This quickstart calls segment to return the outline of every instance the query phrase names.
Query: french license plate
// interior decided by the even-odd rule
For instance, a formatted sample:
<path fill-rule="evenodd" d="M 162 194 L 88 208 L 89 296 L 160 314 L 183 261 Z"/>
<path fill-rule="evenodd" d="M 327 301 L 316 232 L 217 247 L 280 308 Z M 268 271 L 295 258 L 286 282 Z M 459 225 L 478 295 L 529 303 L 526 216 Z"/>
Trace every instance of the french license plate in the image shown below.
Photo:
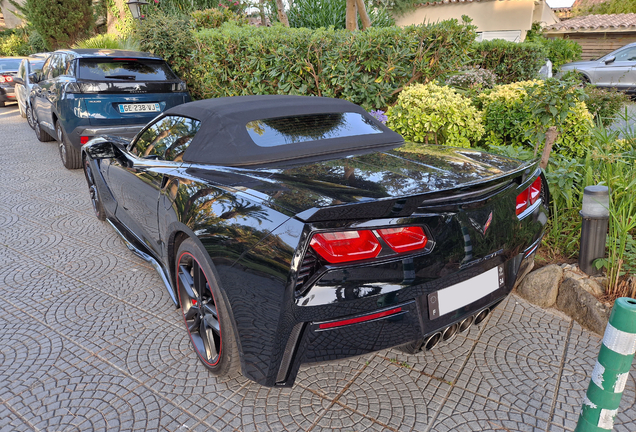
<path fill-rule="evenodd" d="M 160 112 L 160 107 L 159 103 L 140 103 L 136 104 L 119 104 L 119 113 L 127 113 L 148 112 Z"/>
<path fill-rule="evenodd" d="M 478 300 L 497 290 L 505 285 L 504 270 L 502 266 L 498 266 L 472 278 L 454 285 L 435 292 L 428 295 L 429 320 L 434 319 L 461 308 Z"/>

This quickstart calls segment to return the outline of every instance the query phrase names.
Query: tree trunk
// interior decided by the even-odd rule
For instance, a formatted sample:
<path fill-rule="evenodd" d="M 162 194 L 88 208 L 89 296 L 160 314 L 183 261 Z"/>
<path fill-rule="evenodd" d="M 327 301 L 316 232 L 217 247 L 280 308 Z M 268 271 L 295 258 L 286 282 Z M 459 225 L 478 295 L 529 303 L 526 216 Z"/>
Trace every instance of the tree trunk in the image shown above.
<path fill-rule="evenodd" d="M 552 147 L 558 136 L 558 132 L 556 126 L 551 126 L 546 133 L 545 145 L 543 151 L 540 163 L 540 167 L 544 170 L 547 166 L 552 148 Z"/>
<path fill-rule="evenodd" d="M 371 21 L 365 7 L 364 0 L 356 0 L 357 8 L 361 19 L 363 30 L 365 30 L 370 27 L 371 27 Z"/>
<path fill-rule="evenodd" d="M 258 4 L 259 9 L 259 13 L 261 22 L 261 26 L 266 26 L 265 4 L 265 0 L 259 0 L 259 6 Z"/>
<path fill-rule="evenodd" d="M 357 9 L 356 0 L 346 0 L 346 30 L 357 30 Z"/>
<path fill-rule="evenodd" d="M 276 0 L 276 4 L 278 16 L 279 21 L 286 27 L 289 27 L 289 21 L 285 11 L 284 8 L 283 0 Z"/>

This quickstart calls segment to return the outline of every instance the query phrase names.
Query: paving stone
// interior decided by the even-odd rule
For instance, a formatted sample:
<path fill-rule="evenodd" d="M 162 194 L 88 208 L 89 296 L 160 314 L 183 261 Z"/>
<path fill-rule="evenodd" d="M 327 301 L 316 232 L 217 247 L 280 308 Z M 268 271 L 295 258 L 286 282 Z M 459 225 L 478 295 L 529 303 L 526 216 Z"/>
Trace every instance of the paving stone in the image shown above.
<path fill-rule="evenodd" d="M 512 407 L 500 404 L 493 400 L 460 388 L 454 388 L 449 396 L 448 400 L 444 405 L 436 421 L 429 430 L 437 432 L 456 431 L 492 431 L 496 430 L 509 431 L 545 431 L 548 425 L 545 421 L 522 411 L 518 411 Z"/>
<path fill-rule="evenodd" d="M 424 430 L 441 405 L 450 388 L 449 384 L 426 375 L 404 363 L 398 363 L 376 356 L 353 382 L 336 402 L 341 405 L 378 422 L 394 430 Z"/>
<path fill-rule="evenodd" d="M 456 386 L 465 389 L 499 403 L 504 404 L 522 412 L 547 420 L 549 416 L 551 402 L 553 398 L 559 371 L 558 367 L 541 362 L 534 358 L 525 356 L 515 352 L 495 347 L 482 343 L 478 343 L 473 354 L 456 382 Z"/>

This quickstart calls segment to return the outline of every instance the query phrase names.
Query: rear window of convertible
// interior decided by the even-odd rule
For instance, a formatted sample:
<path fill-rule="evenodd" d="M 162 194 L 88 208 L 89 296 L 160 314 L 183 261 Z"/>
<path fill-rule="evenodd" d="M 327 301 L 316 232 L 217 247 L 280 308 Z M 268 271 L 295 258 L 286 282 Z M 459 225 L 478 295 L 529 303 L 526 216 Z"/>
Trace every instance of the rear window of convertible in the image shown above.
<path fill-rule="evenodd" d="M 114 81 L 120 80 L 129 81 L 158 81 L 173 80 L 178 79 L 164 61 L 158 60 L 130 59 L 79 59 L 79 73 L 78 78 L 85 80 Z"/>
<path fill-rule="evenodd" d="M 327 113 L 271 118 L 251 121 L 246 124 L 247 131 L 254 143 L 261 147 L 272 147 L 303 142 L 382 133 L 382 129 L 371 120 L 358 113 L 346 112 L 344 113 Z"/>

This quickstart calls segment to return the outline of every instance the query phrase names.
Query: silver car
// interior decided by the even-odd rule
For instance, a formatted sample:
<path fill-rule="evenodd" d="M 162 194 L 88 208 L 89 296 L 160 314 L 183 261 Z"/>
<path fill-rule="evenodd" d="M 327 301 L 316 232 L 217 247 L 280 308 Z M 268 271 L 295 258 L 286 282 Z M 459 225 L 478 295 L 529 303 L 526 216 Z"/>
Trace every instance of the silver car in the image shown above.
<path fill-rule="evenodd" d="M 576 71 L 580 73 L 585 81 L 600 87 L 610 87 L 630 93 L 636 93 L 636 43 L 631 43 L 620 48 L 596 60 L 584 61 L 579 61 L 566 64 L 561 67 L 561 74 L 570 71 Z"/>
<path fill-rule="evenodd" d="M 41 71 L 44 63 L 48 57 L 48 53 L 44 54 L 35 54 L 23 59 L 20 65 L 17 73 L 14 78 L 15 88 L 15 94 L 21 116 L 26 118 L 31 128 L 35 128 L 35 121 L 33 112 L 31 108 L 30 100 L 29 96 L 34 83 L 32 81 L 30 75 Z"/>

